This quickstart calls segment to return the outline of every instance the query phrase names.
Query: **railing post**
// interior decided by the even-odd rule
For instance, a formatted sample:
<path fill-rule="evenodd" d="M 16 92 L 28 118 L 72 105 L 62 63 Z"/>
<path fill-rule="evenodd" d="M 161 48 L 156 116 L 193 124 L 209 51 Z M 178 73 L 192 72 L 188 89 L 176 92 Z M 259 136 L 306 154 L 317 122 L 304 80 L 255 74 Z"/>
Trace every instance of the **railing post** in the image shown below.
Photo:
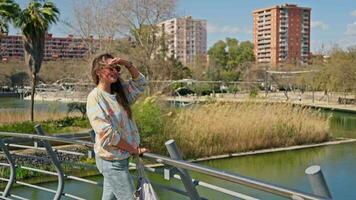
<path fill-rule="evenodd" d="M 91 138 L 91 142 L 95 143 L 95 132 L 92 128 L 89 132 L 89 134 Z M 89 150 L 88 151 L 88 158 L 92 159 L 95 158 L 95 154 L 93 150 L 91 149 Z"/>
<path fill-rule="evenodd" d="M 201 199 L 195 187 L 192 182 L 192 179 L 189 174 L 187 170 L 179 168 L 177 168 L 180 175 L 185 188 L 191 200 L 197 200 Z M 169 153 L 171 158 L 177 160 L 183 160 L 182 157 L 182 156 L 174 140 L 172 139 L 170 140 L 168 140 L 165 144 L 167 149 Z"/>
<path fill-rule="evenodd" d="M 1 196 L 5 197 L 9 196 L 10 192 L 11 189 L 13 184 L 15 183 L 16 179 L 16 168 L 14 160 L 13 160 L 9 151 L 2 139 L 0 139 L 0 147 L 3 151 L 7 160 L 8 160 L 10 167 L 10 175 L 9 180 L 3 192 L 3 195 Z"/>
<path fill-rule="evenodd" d="M 332 197 L 322 172 L 321 167 L 317 165 L 315 165 L 308 167 L 305 171 L 306 175 L 307 175 L 312 189 L 314 194 L 321 196 L 326 197 L 331 199 Z"/>
<path fill-rule="evenodd" d="M 57 155 L 53 150 L 51 146 L 47 140 L 41 140 L 42 143 L 51 159 L 52 162 L 55 167 L 56 171 L 57 171 L 58 181 L 57 191 L 55 195 L 54 200 L 58 200 L 61 199 L 64 187 L 64 173 L 60 162 Z M 35 127 L 36 131 L 38 135 L 44 135 L 44 132 L 41 126 L 42 125 L 37 124 Z"/>
<path fill-rule="evenodd" d="M 95 142 L 95 132 L 92 128 L 89 132 L 90 138 L 91 136 L 91 140 L 94 144 Z"/>

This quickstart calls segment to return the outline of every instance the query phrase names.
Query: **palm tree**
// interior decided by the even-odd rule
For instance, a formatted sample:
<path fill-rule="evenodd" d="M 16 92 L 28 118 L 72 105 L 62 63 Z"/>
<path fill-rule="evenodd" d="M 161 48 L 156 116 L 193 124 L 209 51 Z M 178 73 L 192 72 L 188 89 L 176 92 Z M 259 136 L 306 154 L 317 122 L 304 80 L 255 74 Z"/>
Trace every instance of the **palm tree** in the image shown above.
<path fill-rule="evenodd" d="M 34 98 L 35 90 L 37 79 L 37 75 L 40 71 L 42 62 L 44 57 L 45 41 L 46 34 L 50 26 L 58 21 L 59 11 L 55 4 L 50 1 L 46 0 L 44 2 L 40 2 L 37 0 L 32 0 L 25 9 L 19 11 L 13 19 L 14 26 L 21 29 L 23 37 L 23 41 L 25 56 L 25 61 L 29 68 L 30 74 L 32 81 L 31 88 L 32 86 L 31 95 L 31 121 L 34 121 Z"/>
<path fill-rule="evenodd" d="M 15 1 L 12 0 L 0 0 L 0 40 L 7 36 L 9 31 L 9 27 L 8 25 L 11 20 L 15 18 L 17 13 L 19 13 L 20 9 L 19 5 L 13 2 Z M 1 48 L 0 58 L 2 58 L 2 50 Z"/>

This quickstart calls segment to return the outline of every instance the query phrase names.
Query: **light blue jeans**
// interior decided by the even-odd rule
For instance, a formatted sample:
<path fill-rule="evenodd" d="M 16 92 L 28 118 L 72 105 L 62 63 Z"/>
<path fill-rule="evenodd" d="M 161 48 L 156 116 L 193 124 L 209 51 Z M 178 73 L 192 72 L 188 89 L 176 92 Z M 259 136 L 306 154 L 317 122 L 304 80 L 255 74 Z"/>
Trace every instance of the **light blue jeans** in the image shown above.
<path fill-rule="evenodd" d="M 110 161 L 101 159 L 99 156 L 96 156 L 96 163 L 97 167 L 102 174 L 104 178 L 103 185 L 103 189 L 102 200 L 134 200 L 133 192 L 134 194 L 134 188 L 132 176 L 130 174 L 128 168 L 128 158 L 123 160 L 118 160 Z"/>

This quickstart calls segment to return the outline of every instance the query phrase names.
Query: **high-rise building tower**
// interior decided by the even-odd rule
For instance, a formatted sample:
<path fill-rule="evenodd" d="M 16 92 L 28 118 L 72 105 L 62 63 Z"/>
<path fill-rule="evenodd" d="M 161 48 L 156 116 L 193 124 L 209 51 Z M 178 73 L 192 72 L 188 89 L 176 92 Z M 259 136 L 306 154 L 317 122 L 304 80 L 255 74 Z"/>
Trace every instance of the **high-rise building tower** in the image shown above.
<path fill-rule="evenodd" d="M 179 60 L 185 65 L 194 63 L 197 56 L 206 55 L 207 49 L 207 20 L 202 20 L 192 19 L 191 15 L 186 17 L 169 19 L 165 21 L 158 24 L 161 27 L 166 39 L 167 53 L 168 56 L 173 56 Z"/>
<path fill-rule="evenodd" d="M 311 8 L 299 7 L 297 5 L 287 4 L 275 6 L 268 8 L 260 9 L 253 11 L 253 24 L 254 54 L 258 63 L 271 63 L 272 66 L 276 66 L 281 63 L 286 62 L 299 62 L 303 64 L 307 64 L 310 58 L 310 40 Z"/>

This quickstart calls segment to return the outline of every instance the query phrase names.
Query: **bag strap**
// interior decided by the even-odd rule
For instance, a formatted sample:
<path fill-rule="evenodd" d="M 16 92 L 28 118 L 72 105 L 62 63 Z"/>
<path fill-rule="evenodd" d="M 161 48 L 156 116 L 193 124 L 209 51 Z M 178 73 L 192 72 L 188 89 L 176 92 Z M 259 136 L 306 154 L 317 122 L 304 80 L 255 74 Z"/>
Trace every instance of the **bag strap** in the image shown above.
<path fill-rule="evenodd" d="M 143 161 L 140 157 L 136 156 L 136 169 L 138 174 L 138 178 L 146 178 L 145 169 Z"/>

